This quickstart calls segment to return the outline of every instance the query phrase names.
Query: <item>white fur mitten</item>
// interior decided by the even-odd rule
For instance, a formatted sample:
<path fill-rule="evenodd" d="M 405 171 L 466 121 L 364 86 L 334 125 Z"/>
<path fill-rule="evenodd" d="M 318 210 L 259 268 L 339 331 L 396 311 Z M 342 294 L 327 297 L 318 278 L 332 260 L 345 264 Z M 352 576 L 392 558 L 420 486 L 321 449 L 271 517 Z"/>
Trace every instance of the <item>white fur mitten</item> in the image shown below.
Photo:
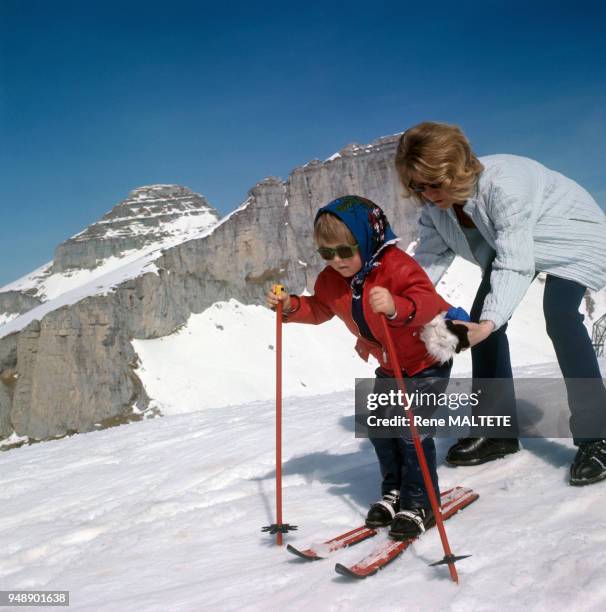
<path fill-rule="evenodd" d="M 420 336 L 425 344 L 430 355 L 434 357 L 442 363 L 449 361 L 456 354 L 470 346 L 467 336 L 467 327 L 445 319 L 446 313 L 442 313 L 433 319 L 422 328 Z"/>

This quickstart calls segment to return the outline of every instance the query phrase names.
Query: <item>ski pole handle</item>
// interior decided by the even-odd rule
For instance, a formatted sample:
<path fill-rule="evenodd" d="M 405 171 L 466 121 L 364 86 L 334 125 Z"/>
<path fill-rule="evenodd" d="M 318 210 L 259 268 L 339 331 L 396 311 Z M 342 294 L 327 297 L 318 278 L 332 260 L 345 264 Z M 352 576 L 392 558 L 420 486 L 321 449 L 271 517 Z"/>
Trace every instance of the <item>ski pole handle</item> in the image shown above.
<path fill-rule="evenodd" d="M 273 284 L 271 289 L 273 293 L 280 297 L 285 293 L 285 289 L 284 285 L 280 284 Z"/>

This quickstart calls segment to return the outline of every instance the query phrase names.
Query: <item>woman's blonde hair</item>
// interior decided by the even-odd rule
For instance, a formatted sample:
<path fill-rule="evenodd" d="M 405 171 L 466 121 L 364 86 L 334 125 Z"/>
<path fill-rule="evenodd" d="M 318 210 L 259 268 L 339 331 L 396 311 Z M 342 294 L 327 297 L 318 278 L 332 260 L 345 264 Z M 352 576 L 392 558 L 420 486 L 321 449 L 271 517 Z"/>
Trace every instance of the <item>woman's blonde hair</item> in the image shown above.
<path fill-rule="evenodd" d="M 328 212 L 326 212 L 319 215 L 314 225 L 314 238 L 318 246 L 337 243 L 344 244 L 355 245 L 357 242 L 349 228 L 338 217 Z"/>
<path fill-rule="evenodd" d="M 419 202 L 424 203 L 422 193 L 415 193 L 409 187 L 412 173 L 419 175 L 424 183 L 437 183 L 457 201 L 466 201 L 474 192 L 478 177 L 484 168 L 473 152 L 469 142 L 459 127 L 443 123 L 423 122 L 409 129 L 400 137 L 395 160 L 396 170 L 405 189 L 405 197 L 411 196 Z"/>

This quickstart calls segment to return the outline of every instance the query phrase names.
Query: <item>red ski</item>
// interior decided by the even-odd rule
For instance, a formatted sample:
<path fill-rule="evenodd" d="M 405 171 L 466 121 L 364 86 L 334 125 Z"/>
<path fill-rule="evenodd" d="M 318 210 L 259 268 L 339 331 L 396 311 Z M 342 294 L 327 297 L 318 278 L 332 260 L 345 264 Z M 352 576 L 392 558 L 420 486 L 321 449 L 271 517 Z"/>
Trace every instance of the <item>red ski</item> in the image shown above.
<path fill-rule="evenodd" d="M 313 546 L 303 550 L 298 549 L 291 545 L 287 545 L 287 550 L 292 553 L 302 558 L 309 560 L 317 560 L 321 559 L 335 551 L 357 543 L 374 536 L 379 532 L 375 529 L 369 528 L 365 526 L 361 526 L 326 541 L 319 545 Z"/>
<path fill-rule="evenodd" d="M 402 553 L 416 538 L 402 541 L 388 540 L 378 546 L 368 555 L 351 567 L 337 563 L 334 570 L 338 573 L 350 577 L 361 579 L 374 574 Z M 479 495 L 469 488 L 456 487 L 441 494 L 442 518 L 446 520 L 478 499 Z"/>
<path fill-rule="evenodd" d="M 297 548 L 291 544 L 287 545 L 287 550 L 293 554 L 308 560 L 318 560 L 326 557 L 333 552 L 358 543 L 376 535 L 380 530 L 377 528 L 371 528 L 364 526 L 360 526 L 352 530 L 337 536 L 318 545 L 314 545 L 302 550 Z M 456 489 L 449 489 L 441 493 L 441 501 L 443 507 L 449 497 Z M 457 489 L 462 489 L 458 486 Z"/>

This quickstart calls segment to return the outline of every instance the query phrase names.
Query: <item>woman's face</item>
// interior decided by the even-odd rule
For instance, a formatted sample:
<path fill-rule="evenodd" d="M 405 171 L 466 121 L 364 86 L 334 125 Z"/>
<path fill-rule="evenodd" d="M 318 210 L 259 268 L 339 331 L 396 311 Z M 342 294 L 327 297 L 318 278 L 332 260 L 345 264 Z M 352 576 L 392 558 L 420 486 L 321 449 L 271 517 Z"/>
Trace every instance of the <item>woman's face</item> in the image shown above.
<path fill-rule="evenodd" d="M 326 261 L 328 265 L 344 277 L 351 277 L 361 270 L 362 266 L 362 260 L 358 250 L 355 250 L 353 256 L 349 258 L 341 259 L 336 253 L 333 259 Z M 343 244 L 342 242 L 333 242 L 324 244 L 322 244 L 323 247 L 334 248 Z"/>
<path fill-rule="evenodd" d="M 441 209 L 447 209 L 456 203 L 452 196 L 445 190 L 440 187 L 439 184 L 433 184 L 425 182 L 418 174 L 414 173 L 411 176 L 411 182 L 419 187 L 423 187 L 423 190 L 418 192 L 422 197 Z"/>

